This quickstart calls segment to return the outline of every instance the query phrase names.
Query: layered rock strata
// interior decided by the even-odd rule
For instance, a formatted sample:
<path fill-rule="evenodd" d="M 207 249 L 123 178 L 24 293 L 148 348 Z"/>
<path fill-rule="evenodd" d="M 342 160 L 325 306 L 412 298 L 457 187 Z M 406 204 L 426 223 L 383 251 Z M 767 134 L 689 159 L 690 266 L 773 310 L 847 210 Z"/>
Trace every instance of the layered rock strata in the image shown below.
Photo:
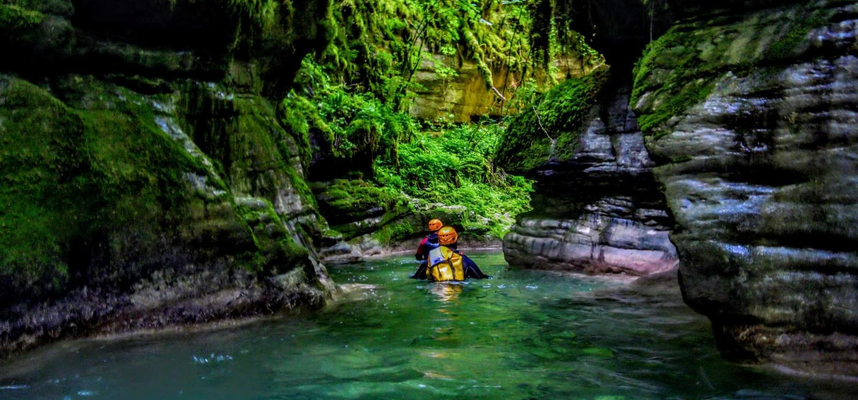
<path fill-rule="evenodd" d="M 678 226 L 672 237 L 681 257 L 680 280 L 686 303 L 711 318 L 720 347 L 730 358 L 772 361 L 785 367 L 839 375 L 858 375 L 858 175 L 858 5 L 851 1 L 820 0 L 807 2 L 765 2 L 767 8 L 748 14 L 743 8 L 681 22 L 651 47 L 638 70 L 635 105 L 651 134 L 647 145 L 660 164 L 655 170 Z"/>
<path fill-rule="evenodd" d="M 267 95 L 275 97 L 291 81 L 303 55 L 316 47 L 327 5 L 325 1 L 299 1 L 273 14 L 273 23 L 255 25 L 257 15 L 237 1 L 128 1 L 124 2 L 55 0 L 42 2 L 14 1 L 1 4 L 0 40 L 6 53 L 0 64 L 0 202 L 3 206 L 0 263 L 0 355 L 66 337 L 216 321 L 322 305 L 335 288 L 315 255 L 325 228 L 304 175 L 294 139 L 281 127 Z"/>
<path fill-rule="evenodd" d="M 504 239 L 504 253 L 510 265 L 534 268 L 545 268 L 588 273 L 622 273 L 634 275 L 645 275 L 667 271 L 677 266 L 677 254 L 668 236 L 672 223 L 662 196 L 658 191 L 652 176 L 652 163 L 644 145 L 643 137 L 628 106 L 629 92 L 620 88 L 610 100 L 591 109 L 589 121 L 568 150 L 571 157 L 561 159 L 553 158 L 533 172 L 537 181 L 532 203 L 534 211 L 520 216 L 512 230 Z"/>

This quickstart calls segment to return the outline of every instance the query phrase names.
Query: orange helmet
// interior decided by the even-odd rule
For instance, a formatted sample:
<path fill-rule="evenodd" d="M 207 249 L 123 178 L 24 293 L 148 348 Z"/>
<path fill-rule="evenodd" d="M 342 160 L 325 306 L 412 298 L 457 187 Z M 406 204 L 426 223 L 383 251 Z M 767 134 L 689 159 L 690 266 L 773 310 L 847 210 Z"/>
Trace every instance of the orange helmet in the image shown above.
<path fill-rule="evenodd" d="M 443 222 L 439 219 L 433 219 L 428 223 L 428 227 L 431 232 L 435 232 L 440 230 L 443 226 Z"/>
<path fill-rule="evenodd" d="M 440 229 L 438 233 L 439 241 L 441 245 L 450 245 L 457 242 L 458 238 L 457 232 L 453 227 L 447 226 Z"/>

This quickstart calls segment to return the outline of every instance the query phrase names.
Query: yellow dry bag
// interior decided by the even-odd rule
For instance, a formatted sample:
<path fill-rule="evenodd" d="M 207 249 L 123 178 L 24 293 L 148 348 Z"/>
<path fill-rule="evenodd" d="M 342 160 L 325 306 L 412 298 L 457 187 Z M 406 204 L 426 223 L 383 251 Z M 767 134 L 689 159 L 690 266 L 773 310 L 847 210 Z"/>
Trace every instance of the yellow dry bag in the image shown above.
<path fill-rule="evenodd" d="M 462 256 L 454 252 L 444 245 L 430 251 L 428 261 L 428 271 L 427 275 L 429 280 L 437 282 L 454 281 L 465 281 L 465 270 L 463 264 Z"/>

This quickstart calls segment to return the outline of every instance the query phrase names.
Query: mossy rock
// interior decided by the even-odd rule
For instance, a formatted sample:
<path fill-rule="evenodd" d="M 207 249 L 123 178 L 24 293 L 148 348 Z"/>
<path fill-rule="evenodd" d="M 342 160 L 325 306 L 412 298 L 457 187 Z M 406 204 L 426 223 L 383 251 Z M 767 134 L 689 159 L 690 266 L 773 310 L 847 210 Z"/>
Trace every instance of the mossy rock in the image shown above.
<path fill-rule="evenodd" d="M 295 267 L 304 263 L 309 255 L 309 250 L 295 243 L 282 220 L 275 210 L 271 202 L 265 199 L 253 198 L 241 198 L 237 200 L 238 210 L 253 232 L 256 246 L 260 251 L 249 254 L 249 258 L 245 260 L 246 265 L 250 270 L 267 275 L 282 274 Z"/>
<path fill-rule="evenodd" d="M 706 100 L 716 89 L 718 81 L 728 74 L 744 76 L 780 65 L 785 65 L 813 50 L 809 36 L 810 31 L 824 26 L 833 17 L 831 9 L 820 8 L 813 4 L 808 4 L 756 12 L 725 25 L 715 23 L 701 26 L 698 21 L 684 21 L 676 25 L 648 46 L 635 68 L 635 80 L 631 103 L 638 115 L 641 128 L 645 134 L 658 138 L 670 133 L 673 124 L 690 109 Z"/>
<path fill-rule="evenodd" d="M 592 109 L 598 102 L 599 96 L 608 78 L 608 72 L 604 69 L 582 78 L 570 79 L 555 87 L 535 101 L 534 105 L 512 118 L 504 134 L 496 157 L 499 164 L 511 172 L 524 172 L 532 170 L 552 159 L 561 160 L 571 157 L 578 137 Z"/>
<path fill-rule="evenodd" d="M 270 204 L 261 212 L 274 222 L 259 228 L 262 218 L 257 215 L 250 219 L 256 223 L 251 230 L 244 218 L 253 213 L 235 206 L 226 184 L 212 171 L 211 162 L 166 122 L 171 117 L 169 103 L 86 77 L 69 77 L 54 86 L 66 103 L 39 87 L 14 77 L 0 75 L 0 168 L 2 172 L 0 230 L 0 284 L 4 289 L 3 301 L 10 301 L 23 290 L 34 299 L 79 283 L 115 285 L 140 278 L 153 268 L 181 267 L 190 262 L 227 262 L 257 271 L 274 272 L 296 265 L 308 254 L 291 240 Z"/>
<path fill-rule="evenodd" d="M 614 358 L 614 354 L 611 350 L 604 348 L 585 348 L 580 351 L 584 355 L 597 357 L 604 358 Z"/>
<path fill-rule="evenodd" d="M 332 225 L 339 225 L 375 217 L 379 217 L 403 205 L 407 204 L 407 200 L 403 196 L 392 189 L 379 187 L 369 182 L 362 180 L 339 179 L 326 183 L 314 183 L 313 187 L 321 212 Z"/>

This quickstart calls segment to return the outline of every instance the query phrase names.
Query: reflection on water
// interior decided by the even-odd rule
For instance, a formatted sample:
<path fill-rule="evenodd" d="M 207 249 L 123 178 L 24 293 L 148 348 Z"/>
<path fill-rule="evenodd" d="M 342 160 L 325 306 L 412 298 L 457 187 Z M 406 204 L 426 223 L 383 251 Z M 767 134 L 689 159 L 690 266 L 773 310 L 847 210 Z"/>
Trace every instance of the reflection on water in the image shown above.
<path fill-rule="evenodd" d="M 633 293 L 617 280 L 570 276 L 534 271 L 507 270 L 500 253 L 473 255 L 474 260 L 494 279 L 456 284 L 435 284 L 407 279 L 417 265 L 404 259 L 391 259 L 331 270 L 336 281 L 350 286 L 349 298 L 320 313 L 304 317 L 264 321 L 232 329 L 209 332 L 129 338 L 124 340 L 66 342 L 37 351 L 15 362 L 0 366 L 0 399 L 460 399 L 585 399 L 589 400 L 674 399 L 847 399 L 852 393 L 850 386 L 782 376 L 768 369 L 742 367 L 724 362 L 717 354 L 707 320 L 691 312 L 676 295 Z"/>
<path fill-rule="evenodd" d="M 463 283 L 458 283 L 447 282 L 443 283 L 436 283 L 432 285 L 429 291 L 437 296 L 440 300 L 444 302 L 457 301 L 459 297 L 459 294 L 463 292 L 464 288 Z M 440 311 L 444 312 L 446 310 L 442 308 Z"/>

